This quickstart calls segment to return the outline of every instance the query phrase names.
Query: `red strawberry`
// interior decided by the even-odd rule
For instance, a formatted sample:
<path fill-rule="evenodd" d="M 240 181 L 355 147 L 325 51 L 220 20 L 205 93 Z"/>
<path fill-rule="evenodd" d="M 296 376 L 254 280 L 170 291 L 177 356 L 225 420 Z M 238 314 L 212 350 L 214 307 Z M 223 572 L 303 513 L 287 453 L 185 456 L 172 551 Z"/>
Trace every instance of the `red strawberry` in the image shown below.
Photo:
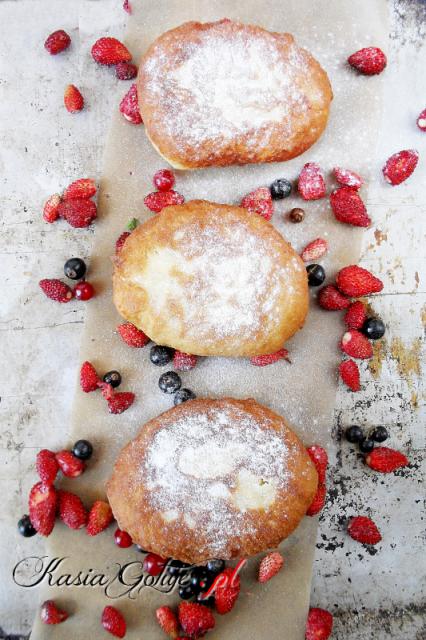
<path fill-rule="evenodd" d="M 80 385 L 83 392 L 87 393 L 95 391 L 98 388 L 101 381 L 93 365 L 90 362 L 86 361 L 82 364 L 80 371 Z"/>
<path fill-rule="evenodd" d="M 52 55 L 56 55 L 66 49 L 70 46 L 71 40 L 70 36 L 63 30 L 57 30 L 49 35 L 46 40 L 44 44 L 45 49 Z"/>
<path fill-rule="evenodd" d="M 127 628 L 126 622 L 122 614 L 114 607 L 110 606 L 106 606 L 102 613 L 101 622 L 104 629 L 112 635 L 119 638 L 123 638 L 125 636 Z"/>
<path fill-rule="evenodd" d="M 216 579 L 218 582 L 214 593 L 215 599 L 215 607 L 217 612 L 221 615 L 228 613 L 234 606 L 239 596 L 240 590 L 240 578 L 237 572 L 237 575 L 234 569 L 230 567 L 221 572 Z"/>
<path fill-rule="evenodd" d="M 75 456 L 74 456 L 72 452 L 67 450 L 62 450 L 56 454 L 56 459 L 61 470 L 64 476 L 68 477 L 73 478 L 80 476 L 85 470 L 85 466 L 84 462 Z"/>
<path fill-rule="evenodd" d="M 186 602 L 180 602 L 178 609 L 178 614 L 179 622 L 185 634 L 195 639 L 202 637 L 210 630 L 214 628 L 215 624 L 215 619 L 210 609 L 204 605 Z"/>
<path fill-rule="evenodd" d="M 310 608 L 306 623 L 305 636 L 305 640 L 327 640 L 331 635 L 333 624 L 333 615 L 324 609 L 316 608 Z"/>
<path fill-rule="evenodd" d="M 36 459 L 36 469 L 42 483 L 46 485 L 50 485 L 54 483 L 57 474 L 59 469 L 59 466 L 54 453 L 51 450 L 43 449 L 38 452 Z"/>
<path fill-rule="evenodd" d="M 322 483 L 318 485 L 317 491 L 311 504 L 308 509 L 306 513 L 307 516 L 313 516 L 318 514 L 323 508 L 325 504 L 326 496 L 326 485 Z"/>
<path fill-rule="evenodd" d="M 138 125 L 143 122 L 142 117 L 139 110 L 137 90 L 136 84 L 132 84 L 130 88 L 121 101 L 119 106 L 119 110 L 126 119 L 133 124 Z"/>
<path fill-rule="evenodd" d="M 153 183 L 155 188 L 159 191 L 168 191 L 172 189 L 175 183 L 175 177 L 172 171 L 167 169 L 161 169 L 154 174 L 153 179 Z"/>
<path fill-rule="evenodd" d="M 337 220 L 343 223 L 349 224 L 354 226 L 367 227 L 371 224 L 371 220 L 367 213 L 365 206 L 357 191 L 351 187 L 340 187 L 332 192 L 330 196 L 330 205 Z"/>
<path fill-rule="evenodd" d="M 408 460 L 406 456 L 400 452 L 387 447 L 375 447 L 373 451 L 366 456 L 365 460 L 367 465 L 374 470 L 383 473 L 389 473 L 401 467 L 408 465 Z"/>
<path fill-rule="evenodd" d="M 123 341 L 129 346 L 136 348 L 140 348 L 145 346 L 150 340 L 145 334 L 134 325 L 130 323 L 125 323 L 116 327 Z"/>
<path fill-rule="evenodd" d="M 84 99 L 81 93 L 78 88 L 74 85 L 71 84 L 66 87 L 64 94 L 64 104 L 68 112 L 73 113 L 79 112 L 83 109 L 84 105 Z"/>
<path fill-rule="evenodd" d="M 174 353 L 173 361 L 173 365 L 176 370 L 181 371 L 188 371 L 192 369 L 196 366 L 197 360 L 197 356 L 189 354 L 176 350 Z"/>
<path fill-rule="evenodd" d="M 96 185 L 94 180 L 90 178 L 82 178 L 73 182 L 67 187 L 63 193 L 63 200 L 84 199 L 88 199 L 95 195 L 97 190 Z"/>
<path fill-rule="evenodd" d="M 271 552 L 262 559 L 259 567 L 258 580 L 260 583 L 264 583 L 268 581 L 278 573 L 281 569 L 284 563 L 284 559 L 279 552 Z"/>
<path fill-rule="evenodd" d="M 156 617 L 159 624 L 161 628 L 169 637 L 173 638 L 177 638 L 179 633 L 179 626 L 178 622 L 177 617 L 170 607 L 166 606 L 160 606 L 156 611 Z"/>
<path fill-rule="evenodd" d="M 70 301 L 73 297 L 73 293 L 69 286 L 57 279 L 44 279 L 39 282 L 39 285 L 45 294 L 48 298 L 61 303 L 66 303 Z"/>
<path fill-rule="evenodd" d="M 257 214 L 268 220 L 270 220 L 273 214 L 273 202 L 269 188 L 265 187 L 260 187 L 244 196 L 240 206 L 246 209 L 251 213 Z"/>
<path fill-rule="evenodd" d="M 410 177 L 414 171 L 418 163 L 419 155 L 416 150 L 410 149 L 412 150 L 403 150 L 392 155 L 386 162 L 382 170 L 385 180 L 390 184 L 394 186 L 400 184 Z"/>
<path fill-rule="evenodd" d="M 61 519 L 69 528 L 77 530 L 85 526 L 87 521 L 87 514 L 81 499 L 76 495 L 70 492 L 60 490 L 58 493 L 59 505 L 59 516 Z"/>
<path fill-rule="evenodd" d="M 120 235 L 115 244 L 115 251 L 116 255 L 118 255 L 122 249 L 125 243 L 125 242 L 130 235 L 130 232 L 126 231 Z"/>
<path fill-rule="evenodd" d="M 328 244 L 326 240 L 321 238 L 317 238 L 308 244 L 301 253 L 301 257 L 304 262 L 309 262 L 318 260 L 326 254 L 328 250 Z"/>
<path fill-rule="evenodd" d="M 108 404 L 109 412 L 112 414 L 120 414 L 127 410 L 133 403 L 135 398 L 135 394 L 130 392 L 119 392 L 114 394 L 107 400 Z"/>
<path fill-rule="evenodd" d="M 353 360 L 344 360 L 339 366 L 339 373 L 342 380 L 354 393 L 360 390 L 360 374 L 358 366 Z"/>
<path fill-rule="evenodd" d="M 318 445 L 313 445 L 307 448 L 307 452 L 312 461 L 316 468 L 318 474 L 319 484 L 325 483 L 326 475 L 326 471 L 328 464 L 328 455 L 325 449 Z"/>
<path fill-rule="evenodd" d="M 337 275 L 336 282 L 338 289 L 344 294 L 351 297 L 358 297 L 380 292 L 383 288 L 383 284 L 381 280 L 374 276 L 372 273 L 365 269 L 356 265 L 349 265 L 349 266 L 342 268 Z"/>
<path fill-rule="evenodd" d="M 361 301 L 356 301 L 349 306 L 346 313 L 344 317 L 344 321 L 348 328 L 353 329 L 361 329 L 366 319 L 366 311 L 364 305 Z"/>
<path fill-rule="evenodd" d="M 283 348 L 272 354 L 250 357 L 250 363 L 255 366 L 266 366 L 274 363 L 281 359 L 284 359 L 290 362 L 289 357 L 289 352 Z"/>
<path fill-rule="evenodd" d="M 125 11 L 130 15 L 132 12 L 131 5 L 129 0 L 124 0 L 123 7 L 124 11 Z"/>
<path fill-rule="evenodd" d="M 55 222 L 59 217 L 58 207 L 61 202 L 61 198 L 59 194 L 54 194 L 50 196 L 44 205 L 43 210 L 43 218 L 46 222 L 51 223 Z"/>
<path fill-rule="evenodd" d="M 381 541 L 382 537 L 375 523 L 370 518 L 363 516 L 357 516 L 351 518 L 348 525 L 347 530 L 350 536 L 355 540 L 364 544 L 369 544 L 374 545 Z"/>
<path fill-rule="evenodd" d="M 40 617 L 43 623 L 51 625 L 54 624 L 58 624 L 66 620 L 69 614 L 65 611 L 58 608 L 53 600 L 46 600 L 41 606 L 40 613 Z"/>
<path fill-rule="evenodd" d="M 39 534 L 46 536 L 50 535 L 55 523 L 57 500 L 57 493 L 53 485 L 47 485 L 40 482 L 32 487 L 29 496 L 29 514 L 31 522 L 33 526 Z"/>
<path fill-rule="evenodd" d="M 373 75 L 380 74 L 386 66 L 387 62 L 386 56 L 380 48 L 374 47 L 366 47 L 352 54 L 348 59 L 348 64 L 364 75 Z"/>
<path fill-rule="evenodd" d="M 159 192 L 153 192 L 147 195 L 144 199 L 144 203 L 147 208 L 151 211 L 156 213 L 160 213 L 165 207 L 174 205 L 178 205 L 183 204 L 185 200 L 183 196 L 177 192 L 173 190 Z"/>
<path fill-rule="evenodd" d="M 359 175 L 354 172 L 350 170 L 338 167 L 335 167 L 333 171 L 336 179 L 339 184 L 353 188 L 358 189 L 363 185 L 363 179 Z"/>
<path fill-rule="evenodd" d="M 95 203 L 89 199 L 78 198 L 78 199 L 69 200 L 61 202 L 58 208 L 58 214 L 62 217 L 74 228 L 83 228 L 88 227 L 97 216 L 97 208 Z"/>
<path fill-rule="evenodd" d="M 138 69 L 135 65 L 129 62 L 123 62 L 118 63 L 115 68 L 116 77 L 120 80 L 129 80 L 135 78 L 137 74 Z"/>
<path fill-rule="evenodd" d="M 371 344 L 363 334 L 356 330 L 348 330 L 343 336 L 341 343 L 341 350 L 352 358 L 361 359 L 367 359 L 372 357 L 373 351 Z"/>
<path fill-rule="evenodd" d="M 127 48 L 118 39 L 111 37 L 102 37 L 96 41 L 92 47 L 91 52 L 93 59 L 98 63 L 104 65 L 115 65 L 121 62 L 130 61 L 132 57 Z"/>
<path fill-rule="evenodd" d="M 298 182 L 298 189 L 299 193 L 304 200 L 314 200 L 322 198 L 326 195 L 326 187 L 324 178 L 320 166 L 314 162 L 309 162 L 304 165 L 300 174 Z"/>
<path fill-rule="evenodd" d="M 113 521 L 113 514 L 109 504 L 103 501 L 95 501 L 90 510 L 88 517 L 88 521 L 86 529 L 88 535 L 95 536 L 105 530 Z"/>
<path fill-rule="evenodd" d="M 424 109 L 419 115 L 417 119 L 416 123 L 419 129 L 423 131 L 426 131 L 426 109 Z"/>
<path fill-rule="evenodd" d="M 341 310 L 345 309 L 349 307 L 351 303 L 349 299 L 342 295 L 338 289 L 333 285 L 327 285 L 319 291 L 318 297 L 318 301 L 320 305 L 323 309 L 330 310 Z"/>

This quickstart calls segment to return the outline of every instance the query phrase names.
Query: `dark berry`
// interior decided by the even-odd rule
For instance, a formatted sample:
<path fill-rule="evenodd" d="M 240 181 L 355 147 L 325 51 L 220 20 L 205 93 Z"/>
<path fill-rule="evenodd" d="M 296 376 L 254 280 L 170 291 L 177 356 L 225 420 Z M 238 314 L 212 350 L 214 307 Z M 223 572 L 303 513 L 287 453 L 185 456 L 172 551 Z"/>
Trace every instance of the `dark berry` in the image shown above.
<path fill-rule="evenodd" d="M 190 582 L 192 586 L 195 593 L 199 593 L 200 591 L 204 591 L 208 589 L 214 579 L 212 575 L 207 571 L 206 567 L 200 566 L 201 567 L 196 567 L 191 571 Z"/>
<path fill-rule="evenodd" d="M 308 278 L 308 285 L 312 287 L 316 287 L 321 285 L 324 281 L 326 277 L 326 274 L 324 269 L 321 265 L 317 264 L 311 264 L 306 267 Z"/>
<path fill-rule="evenodd" d="M 389 437 L 389 434 L 386 428 L 382 426 L 378 426 L 373 430 L 369 436 L 369 438 L 378 443 L 382 443 L 383 442 Z"/>
<path fill-rule="evenodd" d="M 171 560 L 168 564 L 166 569 L 168 574 L 172 576 L 175 576 L 180 574 L 183 568 L 184 569 L 187 565 L 186 564 L 178 560 Z"/>
<path fill-rule="evenodd" d="M 270 191 L 272 199 L 282 199 L 287 197 L 290 195 L 292 188 L 291 182 L 286 179 L 282 178 L 274 181 L 270 186 Z"/>
<path fill-rule="evenodd" d="M 36 535 L 37 531 L 33 526 L 30 519 L 29 515 L 24 515 L 18 522 L 18 530 L 20 534 L 24 537 L 31 537 Z"/>
<path fill-rule="evenodd" d="M 196 396 L 191 390 L 186 388 L 182 388 L 177 391 L 174 396 L 174 404 L 175 406 L 180 404 L 189 400 L 195 399 L 197 397 Z"/>
<path fill-rule="evenodd" d="M 364 435 L 362 429 L 358 426 L 355 425 L 348 427 L 345 432 L 346 441 L 347 440 L 351 443 L 357 443 L 361 442 L 364 438 Z"/>
<path fill-rule="evenodd" d="M 372 340 L 376 340 L 382 338 L 385 333 L 385 326 L 382 320 L 378 318 L 367 318 L 362 328 L 362 333 L 367 337 Z"/>
<path fill-rule="evenodd" d="M 207 569 L 210 573 L 214 574 L 218 574 L 222 572 L 225 568 L 225 561 L 220 559 L 212 559 L 207 562 Z"/>
<path fill-rule="evenodd" d="M 362 453 L 370 453 L 373 449 L 375 444 L 373 440 L 368 438 L 364 439 L 359 442 L 359 448 Z"/>
<path fill-rule="evenodd" d="M 305 216 L 305 212 L 303 209 L 299 208 L 293 208 L 289 213 L 289 217 L 290 221 L 294 223 L 298 223 L 302 222 Z"/>
<path fill-rule="evenodd" d="M 88 460 L 92 456 L 93 450 L 92 444 L 88 441 L 83 439 L 77 441 L 74 445 L 72 451 L 73 455 L 81 460 Z"/>
<path fill-rule="evenodd" d="M 66 277 L 73 280 L 79 280 L 85 277 L 86 271 L 86 264 L 82 259 L 78 258 L 71 258 L 65 263 L 64 268 L 64 272 Z"/>
<path fill-rule="evenodd" d="M 209 607 L 214 607 L 215 605 L 215 599 L 214 595 L 210 595 L 206 600 L 204 592 L 200 592 L 196 597 L 196 601 L 200 604 L 202 604 Z"/>
<path fill-rule="evenodd" d="M 180 377 L 175 371 L 170 371 L 165 373 L 160 376 L 158 384 L 160 389 L 164 392 L 170 394 L 174 393 L 180 389 L 182 383 Z"/>
<path fill-rule="evenodd" d="M 116 545 L 121 548 L 127 548 L 131 546 L 132 546 L 133 542 L 130 535 L 127 532 L 120 529 L 117 529 L 114 534 L 114 540 Z"/>
<path fill-rule="evenodd" d="M 104 375 L 103 380 L 105 383 L 109 384 L 114 388 L 118 387 L 121 383 L 122 379 L 121 374 L 117 371 L 113 370 L 109 372 L 108 372 Z"/>
<path fill-rule="evenodd" d="M 157 366 L 163 366 L 167 364 L 172 361 L 174 353 L 172 349 L 168 347 L 157 345 L 151 346 L 150 355 L 150 359 L 153 364 Z"/>
<path fill-rule="evenodd" d="M 88 282 L 84 281 L 77 284 L 74 288 L 74 295 L 77 300 L 85 301 L 89 300 L 94 296 L 95 292 L 94 287 Z"/>
<path fill-rule="evenodd" d="M 192 586 L 190 584 L 188 585 L 183 585 L 179 587 L 179 597 L 184 600 L 188 600 L 196 595 L 194 591 Z"/>
<path fill-rule="evenodd" d="M 138 552 L 146 554 L 149 553 L 139 545 L 135 545 Z"/>
<path fill-rule="evenodd" d="M 161 574 L 168 560 L 156 554 L 152 553 L 148 553 L 144 559 L 143 566 L 143 570 L 150 575 L 155 576 Z"/>

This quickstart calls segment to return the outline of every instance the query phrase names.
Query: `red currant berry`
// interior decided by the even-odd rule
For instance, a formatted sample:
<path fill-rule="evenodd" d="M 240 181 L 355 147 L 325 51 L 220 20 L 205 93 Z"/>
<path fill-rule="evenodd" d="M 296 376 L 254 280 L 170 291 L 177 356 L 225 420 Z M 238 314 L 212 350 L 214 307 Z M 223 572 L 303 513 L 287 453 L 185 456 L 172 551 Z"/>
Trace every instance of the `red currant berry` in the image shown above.
<path fill-rule="evenodd" d="M 118 529 L 115 532 L 114 536 L 114 540 L 116 545 L 121 548 L 127 548 L 131 546 L 132 546 L 133 542 L 129 534 L 125 531 Z"/>
<path fill-rule="evenodd" d="M 153 183 L 158 191 L 168 191 L 174 187 L 175 181 L 175 177 L 172 171 L 166 169 L 162 169 L 155 173 L 153 179 Z"/>
<path fill-rule="evenodd" d="M 163 558 L 156 554 L 152 553 L 148 553 L 144 559 L 143 566 L 143 570 L 152 576 L 157 576 L 162 572 L 164 568 L 167 563 L 167 559 Z"/>
<path fill-rule="evenodd" d="M 89 282 L 84 281 L 77 284 L 74 288 L 74 292 L 75 298 L 82 301 L 86 301 L 91 299 L 95 295 L 95 291 L 93 287 Z"/>

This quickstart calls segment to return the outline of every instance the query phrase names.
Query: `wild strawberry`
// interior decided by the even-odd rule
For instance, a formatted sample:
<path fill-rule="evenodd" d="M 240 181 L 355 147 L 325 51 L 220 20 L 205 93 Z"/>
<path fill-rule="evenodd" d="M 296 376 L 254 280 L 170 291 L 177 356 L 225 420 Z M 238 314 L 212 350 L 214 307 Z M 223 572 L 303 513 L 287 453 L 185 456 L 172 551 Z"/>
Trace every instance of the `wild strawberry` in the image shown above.
<path fill-rule="evenodd" d="M 95 536 L 105 530 L 113 521 L 113 514 L 109 504 L 103 501 L 95 501 L 90 510 L 86 530 L 88 535 Z"/>
<path fill-rule="evenodd" d="M 355 297 L 366 296 L 371 294 L 380 292 L 383 288 L 383 284 L 381 280 L 374 276 L 372 273 L 365 269 L 356 265 L 350 265 L 341 269 L 337 275 L 336 282 L 338 289 L 344 294 L 351 297 Z"/>
<path fill-rule="evenodd" d="M 359 189 L 363 183 L 363 179 L 359 175 L 354 172 L 350 170 L 338 167 L 335 167 L 333 171 L 337 182 L 342 185 L 350 187 L 355 189 Z"/>
<path fill-rule="evenodd" d="M 358 366 L 353 360 L 344 360 L 339 366 L 339 373 L 342 380 L 354 393 L 360 390 L 360 374 Z"/>
<path fill-rule="evenodd" d="M 123 638 L 125 636 L 127 628 L 126 622 L 121 612 L 114 607 L 110 606 L 106 606 L 102 613 L 101 622 L 104 629 L 112 635 L 119 638 Z"/>
<path fill-rule="evenodd" d="M 364 75 L 373 75 L 380 74 L 386 66 L 387 62 L 386 56 L 380 48 L 374 47 L 368 47 L 357 51 L 350 56 L 349 55 L 348 61 L 349 65 L 355 69 L 360 73 Z"/>
<path fill-rule="evenodd" d="M 210 609 L 204 605 L 196 604 L 198 603 L 180 602 L 178 609 L 178 614 L 179 622 L 185 634 L 192 638 L 196 639 L 202 637 L 210 630 L 214 628 L 215 624 L 215 619 Z"/>
<path fill-rule="evenodd" d="M 307 516 L 313 516 L 318 514 L 323 508 L 325 504 L 326 498 L 326 485 L 321 482 L 318 486 L 317 491 L 311 504 L 308 509 L 306 513 Z"/>
<path fill-rule="evenodd" d="M 136 348 L 140 348 L 145 346 L 150 340 L 145 334 L 134 325 L 130 323 L 124 323 L 118 326 L 117 325 L 117 330 L 124 342 L 129 346 Z"/>
<path fill-rule="evenodd" d="M 270 220 L 273 214 L 273 202 L 269 188 L 265 187 L 260 187 L 243 197 L 240 206 L 246 209 L 251 213 L 257 214 L 268 220 Z"/>
<path fill-rule="evenodd" d="M 363 334 L 356 330 L 348 330 L 343 336 L 341 343 L 341 350 L 352 358 L 361 359 L 368 359 L 372 357 L 373 351 L 371 344 Z"/>
<path fill-rule="evenodd" d="M 173 190 L 163 191 L 153 192 L 147 195 L 144 199 L 144 203 L 147 208 L 151 211 L 156 213 L 160 213 L 165 207 L 174 205 L 178 205 L 182 204 L 186 201 L 183 196 L 177 192 Z"/>
<path fill-rule="evenodd" d="M 353 329 L 361 329 L 366 319 L 366 311 L 364 305 L 361 301 L 356 301 L 349 306 L 344 317 L 344 321 L 348 328 Z"/>
<path fill-rule="evenodd" d="M 272 354 L 250 357 L 250 363 L 255 366 L 266 366 L 274 363 L 280 360 L 280 359 L 284 359 L 290 362 L 289 357 L 289 352 L 283 348 Z"/>
<path fill-rule="evenodd" d="M 177 617 L 170 607 L 166 606 L 161 606 L 155 612 L 158 623 L 163 631 L 171 638 L 177 638 L 179 633 L 179 625 Z"/>
<path fill-rule="evenodd" d="M 124 11 L 125 11 L 130 15 L 132 12 L 131 5 L 129 0 L 124 0 L 123 7 Z"/>
<path fill-rule="evenodd" d="M 57 30 L 49 35 L 46 40 L 44 44 L 45 49 L 52 55 L 56 55 L 69 47 L 71 43 L 71 39 L 69 35 L 63 30 Z"/>
<path fill-rule="evenodd" d="M 66 303 L 70 301 L 73 297 L 73 293 L 69 286 L 64 283 L 58 279 L 44 279 L 39 282 L 40 287 L 48 298 L 61 303 Z"/>
<path fill-rule="evenodd" d="M 130 232 L 126 231 L 120 235 L 116 241 L 115 246 L 115 254 L 118 255 L 122 249 L 125 243 L 125 242 L 130 235 Z"/>
<path fill-rule="evenodd" d="M 357 516 L 351 518 L 348 525 L 347 530 L 350 536 L 355 540 L 364 544 L 369 544 L 374 545 L 381 541 L 382 537 L 375 523 L 370 518 L 363 516 Z"/>
<path fill-rule="evenodd" d="M 333 285 L 327 285 L 319 291 L 318 298 L 318 302 L 320 306 L 324 309 L 329 310 L 341 310 L 345 309 L 349 307 L 351 303 L 349 299 L 340 293 L 340 291 Z"/>
<path fill-rule="evenodd" d="M 120 414 L 127 410 L 133 403 L 135 399 L 135 394 L 130 392 L 119 392 L 114 394 L 107 400 L 108 404 L 109 412 L 112 414 Z"/>
<path fill-rule="evenodd" d="M 418 163 L 419 155 L 416 150 L 410 149 L 412 150 L 403 150 L 392 155 L 386 162 L 382 170 L 385 180 L 390 184 L 394 186 L 400 184 L 410 177 L 414 171 Z"/>
<path fill-rule="evenodd" d="M 137 90 L 136 84 L 132 84 L 130 88 L 121 101 L 119 106 L 119 110 L 122 115 L 130 122 L 135 125 L 139 125 L 143 122 L 142 117 L 139 110 Z"/>
<path fill-rule="evenodd" d="M 426 131 L 426 109 L 424 109 L 419 115 L 417 119 L 416 123 L 419 129 L 423 131 Z"/>
<path fill-rule="evenodd" d="M 80 476 L 85 470 L 85 465 L 83 461 L 75 456 L 73 454 L 71 451 L 63 450 L 56 454 L 56 459 L 61 470 L 64 476 L 68 477 L 73 478 Z"/>
<path fill-rule="evenodd" d="M 81 93 L 78 88 L 74 85 L 71 84 L 66 87 L 64 94 L 64 104 L 68 112 L 73 113 L 79 112 L 83 109 L 84 105 L 84 99 Z"/>
<path fill-rule="evenodd" d="M 40 617 L 43 623 L 51 625 L 54 624 L 58 624 L 66 620 L 69 614 L 66 611 L 59 609 L 53 600 L 47 600 L 41 605 L 40 612 Z"/>
<path fill-rule="evenodd" d="M 216 577 L 217 585 L 214 592 L 215 600 L 215 607 L 217 612 L 221 615 L 228 613 L 234 606 L 239 596 L 241 585 L 240 577 L 233 568 L 227 568 Z"/>
<path fill-rule="evenodd" d="M 173 366 L 176 370 L 181 371 L 188 371 L 192 369 L 196 366 L 197 360 L 197 356 L 189 354 L 175 350 L 173 358 Z"/>
<path fill-rule="evenodd" d="M 400 452 L 387 447 L 377 447 L 365 457 L 365 462 L 370 468 L 381 473 L 390 473 L 399 468 L 408 465 L 408 460 L 406 456 Z"/>
<path fill-rule="evenodd" d="M 325 483 L 326 475 L 326 471 L 328 464 L 328 455 L 325 449 L 318 445 L 313 445 L 307 448 L 307 452 L 313 463 L 314 464 L 318 474 L 319 483 Z"/>
<path fill-rule="evenodd" d="M 96 41 L 92 47 L 91 52 L 93 59 L 98 63 L 104 65 L 115 65 L 121 62 L 126 62 L 131 60 L 132 56 L 126 47 L 118 39 L 111 37 L 102 37 Z"/>
<path fill-rule="evenodd" d="M 94 180 L 90 178 L 82 178 L 73 182 L 64 190 L 63 195 L 63 200 L 84 199 L 88 199 L 95 195 L 97 190 L 96 185 Z"/>
<path fill-rule="evenodd" d="M 309 262 L 318 260 L 326 254 L 328 250 L 328 244 L 326 240 L 321 238 L 317 238 L 308 244 L 301 253 L 301 257 L 304 262 Z"/>
<path fill-rule="evenodd" d="M 355 188 L 343 186 L 333 191 L 330 196 L 330 205 L 337 220 L 343 223 L 349 224 L 354 226 L 367 227 L 371 224 L 371 220 L 367 213 L 366 207 Z"/>
<path fill-rule="evenodd" d="M 54 194 L 50 196 L 44 205 L 43 210 L 43 218 L 46 222 L 51 223 L 55 222 L 59 217 L 58 207 L 61 202 L 61 198 L 59 194 Z"/>
<path fill-rule="evenodd" d="M 61 519 L 69 528 L 77 530 L 85 526 L 87 521 L 87 514 L 81 499 L 76 495 L 70 492 L 60 490 L 58 493 L 59 507 L 58 512 Z"/>
<path fill-rule="evenodd" d="M 80 371 L 80 385 L 83 392 L 87 393 L 95 391 L 98 388 L 101 381 L 93 365 L 90 362 L 86 361 L 82 364 Z"/>
<path fill-rule="evenodd" d="M 260 583 L 264 583 L 268 581 L 278 573 L 281 569 L 284 563 L 284 559 L 279 552 L 271 552 L 262 559 L 259 567 L 258 580 Z"/>
<path fill-rule="evenodd" d="M 326 195 L 326 187 L 324 178 L 320 166 L 314 162 L 309 162 L 304 165 L 300 174 L 298 182 L 298 189 L 299 193 L 304 200 L 314 200 L 322 198 Z"/>
<path fill-rule="evenodd" d="M 324 609 L 316 608 L 310 608 L 307 619 L 305 633 L 305 640 L 328 640 L 332 632 L 333 624 L 333 615 Z"/>
<path fill-rule="evenodd" d="M 135 78 L 137 74 L 138 69 L 135 65 L 129 62 L 119 62 L 115 67 L 115 71 L 116 77 L 120 80 L 129 80 Z"/>
<path fill-rule="evenodd" d="M 36 459 L 36 469 L 39 476 L 43 484 L 49 485 L 53 484 L 56 478 L 59 468 L 59 466 L 55 456 L 55 453 L 47 449 L 43 449 L 38 452 Z"/>
<path fill-rule="evenodd" d="M 153 179 L 153 183 L 155 187 L 158 191 L 168 191 L 172 189 L 175 183 L 175 177 L 172 171 L 167 169 L 161 169 L 154 174 Z"/>
<path fill-rule="evenodd" d="M 29 496 L 29 514 L 31 523 L 38 533 L 44 536 L 48 536 L 53 529 L 55 522 L 57 502 L 57 493 L 53 485 L 47 485 L 40 482 L 32 487 Z"/>
<path fill-rule="evenodd" d="M 61 202 L 58 208 L 58 214 L 62 217 L 74 228 L 84 228 L 89 226 L 97 216 L 97 208 L 95 203 L 89 199 L 78 198 Z"/>

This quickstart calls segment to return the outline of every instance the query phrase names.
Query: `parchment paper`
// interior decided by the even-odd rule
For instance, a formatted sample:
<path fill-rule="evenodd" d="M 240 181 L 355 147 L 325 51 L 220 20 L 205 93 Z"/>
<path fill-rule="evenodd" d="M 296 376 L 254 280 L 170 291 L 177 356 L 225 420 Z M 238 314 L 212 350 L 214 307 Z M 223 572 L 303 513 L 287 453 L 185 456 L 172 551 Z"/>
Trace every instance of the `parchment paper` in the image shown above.
<path fill-rule="evenodd" d="M 380 113 L 382 78 L 358 76 L 344 64 L 348 55 L 362 46 L 377 45 L 386 49 L 387 17 L 385 0 L 299 0 L 295 2 L 280 0 L 157 0 L 149 3 L 132 0 L 133 12 L 126 41 L 136 61 L 154 39 L 163 32 L 188 20 L 210 21 L 226 17 L 258 24 L 272 30 L 292 32 L 318 59 L 329 74 L 335 92 L 328 127 L 320 141 L 304 155 L 287 163 L 178 172 L 176 188 L 186 199 L 199 198 L 237 204 L 245 193 L 278 177 L 296 178 L 304 162 L 317 160 L 327 173 L 335 166 L 349 167 L 368 178 L 374 154 L 377 124 Z M 63 485 L 82 496 L 88 507 L 94 499 L 104 498 L 104 484 L 117 453 L 145 421 L 172 406 L 172 398 L 158 391 L 158 377 L 164 370 L 149 363 L 149 348 L 138 350 L 126 347 L 114 331 L 120 319 L 111 302 L 111 261 L 115 241 L 133 215 L 143 221 L 151 215 L 143 205 L 143 197 L 152 190 L 152 174 L 166 165 L 147 140 L 142 126 L 131 126 L 116 112 L 106 147 L 95 243 L 89 274 L 98 294 L 89 304 L 81 351 L 81 361 L 90 359 L 101 373 L 116 368 L 123 374 L 122 390 L 133 390 L 138 398 L 132 408 L 120 416 L 110 416 L 99 393 L 84 394 L 77 388 L 72 420 L 72 439 L 89 438 L 96 450 L 84 476 Z M 193 371 L 182 374 L 183 385 L 194 390 L 198 396 L 253 397 L 286 417 L 304 441 L 331 445 L 330 434 L 336 387 L 336 369 L 339 359 L 338 342 L 344 328 L 339 314 L 321 312 L 313 299 L 306 327 L 287 344 L 293 364 L 282 361 L 266 368 L 253 368 L 246 360 L 203 358 Z M 239 639 L 302 640 L 309 601 L 311 573 L 317 526 L 316 518 L 306 518 L 294 534 L 282 546 L 286 567 L 271 581 L 263 586 L 256 583 L 257 560 L 250 561 L 242 574 L 243 592 L 232 614 L 217 617 L 217 626 L 208 638 Z M 165 637 L 154 620 L 154 609 L 162 604 L 177 604 L 178 595 L 164 595 L 145 587 L 137 596 L 108 599 L 101 587 L 49 587 L 44 580 L 39 599 L 53 598 L 73 614 L 67 622 L 52 628 L 35 621 L 31 639 L 106 638 L 99 619 L 105 604 L 117 606 L 127 619 L 129 639 L 150 640 Z M 330 282 L 340 266 L 358 261 L 362 231 L 335 222 L 326 199 L 309 204 L 296 197 L 276 202 L 273 222 L 298 251 L 311 239 L 321 236 L 329 239 L 330 253 L 323 261 Z M 92 570 L 114 577 L 118 565 L 144 559 L 134 548 L 119 550 L 113 543 L 113 528 L 95 538 L 69 530 L 59 522 L 46 544 L 48 557 L 66 558 L 52 577 Z M 292 224 L 281 215 L 297 205 L 307 210 L 303 224 Z"/>

